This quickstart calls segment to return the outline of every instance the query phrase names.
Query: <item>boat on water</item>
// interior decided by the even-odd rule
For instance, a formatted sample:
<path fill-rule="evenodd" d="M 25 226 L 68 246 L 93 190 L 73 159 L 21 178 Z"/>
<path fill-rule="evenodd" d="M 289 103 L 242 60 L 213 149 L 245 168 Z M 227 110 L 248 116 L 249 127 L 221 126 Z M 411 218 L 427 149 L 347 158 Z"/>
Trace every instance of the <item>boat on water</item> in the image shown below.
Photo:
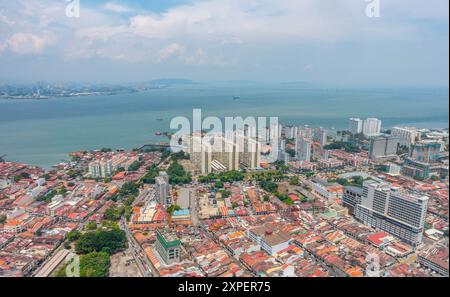
<path fill-rule="evenodd" d="M 164 119 L 162 118 L 158 118 L 157 121 L 164 121 Z"/>
<path fill-rule="evenodd" d="M 242 98 L 239 96 L 234 96 L 233 98 L 234 100 L 238 100 Z"/>

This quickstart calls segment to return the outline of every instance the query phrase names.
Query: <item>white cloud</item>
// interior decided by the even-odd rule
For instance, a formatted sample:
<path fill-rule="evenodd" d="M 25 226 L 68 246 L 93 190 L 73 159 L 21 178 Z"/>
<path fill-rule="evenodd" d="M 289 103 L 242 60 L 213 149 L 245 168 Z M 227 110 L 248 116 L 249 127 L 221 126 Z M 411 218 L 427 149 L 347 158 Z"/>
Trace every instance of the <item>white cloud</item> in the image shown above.
<path fill-rule="evenodd" d="M 168 62 L 171 57 L 179 56 L 178 62 L 191 65 L 213 65 L 217 66 L 234 65 L 239 62 L 239 51 L 232 50 L 254 46 L 265 50 L 277 46 L 286 48 L 311 41 L 328 44 L 333 44 L 340 41 L 358 42 L 378 40 L 385 42 L 395 42 L 399 40 L 422 38 L 416 20 L 448 21 L 448 12 L 441 7 L 449 5 L 447 0 L 431 0 L 430 5 L 420 0 L 397 0 L 381 1 L 382 18 L 376 20 L 367 18 L 365 14 L 366 0 L 227 0 L 202 0 L 172 7 L 161 13 L 140 10 L 138 15 L 132 8 L 118 2 L 107 2 L 100 7 L 81 4 L 81 19 L 70 19 L 65 16 L 65 2 L 58 0 L 22 0 L 8 2 L 0 18 L 0 22 L 4 21 L 6 29 L 0 27 L 0 36 L 4 36 L 0 41 L 0 51 L 8 49 L 16 53 L 40 53 L 58 38 L 61 50 L 60 54 L 67 59 L 84 59 L 99 57 L 122 61 L 156 63 Z M 133 13 L 129 18 L 123 17 L 123 13 Z M 45 34 L 41 32 L 54 32 Z"/>
<path fill-rule="evenodd" d="M 57 39 L 55 35 L 49 32 L 44 32 L 41 36 L 22 32 L 18 32 L 13 35 L 7 40 L 5 45 L 3 46 L 3 50 L 8 49 L 13 52 L 19 54 L 36 54 L 41 52 L 47 47 L 55 43 Z"/>
<path fill-rule="evenodd" d="M 103 8 L 106 10 L 111 11 L 117 13 L 128 13 L 133 11 L 131 8 L 125 5 L 121 4 L 113 3 L 114 2 L 109 2 L 105 4 L 104 3 Z"/>
<path fill-rule="evenodd" d="M 162 62 L 167 59 L 175 55 L 179 54 L 183 54 L 185 51 L 185 47 L 181 45 L 176 43 L 173 43 L 168 46 L 162 49 L 158 52 L 158 62 Z"/>

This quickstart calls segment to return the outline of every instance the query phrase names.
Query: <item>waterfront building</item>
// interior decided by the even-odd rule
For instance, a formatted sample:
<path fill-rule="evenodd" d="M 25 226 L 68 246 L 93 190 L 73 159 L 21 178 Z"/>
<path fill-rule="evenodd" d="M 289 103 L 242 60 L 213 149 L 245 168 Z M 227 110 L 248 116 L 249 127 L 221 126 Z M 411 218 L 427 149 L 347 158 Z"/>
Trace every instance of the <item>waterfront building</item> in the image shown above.
<path fill-rule="evenodd" d="M 348 130 L 353 134 L 359 134 L 363 132 L 363 121 L 359 118 L 350 118 L 348 124 Z"/>
<path fill-rule="evenodd" d="M 376 118 L 367 118 L 364 122 L 363 128 L 363 132 L 365 136 L 370 137 L 376 136 L 380 134 L 381 130 L 381 124 L 382 124 L 381 120 L 380 120 Z"/>

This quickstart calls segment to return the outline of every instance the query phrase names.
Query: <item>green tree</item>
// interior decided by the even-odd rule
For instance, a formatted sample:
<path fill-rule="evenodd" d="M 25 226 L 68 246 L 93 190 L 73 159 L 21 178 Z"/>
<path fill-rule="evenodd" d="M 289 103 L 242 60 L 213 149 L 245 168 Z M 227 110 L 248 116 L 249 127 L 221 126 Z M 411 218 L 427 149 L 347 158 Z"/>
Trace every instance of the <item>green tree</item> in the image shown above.
<path fill-rule="evenodd" d="M 106 277 L 109 275 L 110 261 L 110 254 L 103 252 L 95 252 L 80 256 L 80 277 Z"/>
<path fill-rule="evenodd" d="M 7 216 L 5 215 L 0 215 L 0 224 L 4 224 L 6 222 L 7 218 Z"/>
<path fill-rule="evenodd" d="M 125 249 L 127 246 L 127 239 L 124 231 L 117 228 L 106 231 L 102 230 L 98 230 L 85 233 L 76 241 L 75 249 L 78 254 L 85 254 L 93 252 L 99 252 L 107 250 L 112 253 Z"/>
<path fill-rule="evenodd" d="M 299 185 L 300 181 L 299 182 L 299 178 L 298 176 L 294 176 L 290 178 L 289 183 L 289 184 L 294 186 Z"/>
<path fill-rule="evenodd" d="M 95 221 L 91 221 L 87 223 L 85 227 L 85 229 L 90 231 L 98 229 L 97 228 L 97 223 Z"/>
<path fill-rule="evenodd" d="M 70 232 L 67 235 L 67 239 L 71 242 L 73 242 L 79 239 L 81 236 L 82 235 L 81 232 L 77 230 L 74 230 Z"/>
<path fill-rule="evenodd" d="M 434 175 L 432 177 L 431 175 L 431 180 L 434 181 L 439 181 L 440 179 L 438 176 Z"/>

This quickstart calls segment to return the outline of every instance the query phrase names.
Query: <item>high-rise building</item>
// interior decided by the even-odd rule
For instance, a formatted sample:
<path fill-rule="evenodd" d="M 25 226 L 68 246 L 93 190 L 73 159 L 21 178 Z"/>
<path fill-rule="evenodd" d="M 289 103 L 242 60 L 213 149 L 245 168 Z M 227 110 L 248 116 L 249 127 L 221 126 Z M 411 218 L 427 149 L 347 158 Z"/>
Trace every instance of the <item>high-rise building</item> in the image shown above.
<path fill-rule="evenodd" d="M 399 143 L 401 146 L 405 146 L 409 147 L 416 142 L 416 138 L 420 136 L 420 134 L 415 127 L 393 127 L 391 131 L 391 135 L 399 138 Z"/>
<path fill-rule="evenodd" d="M 112 176 L 114 170 L 113 165 L 111 160 L 101 160 L 99 161 L 93 161 L 89 163 L 88 167 L 89 175 L 93 178 L 106 178 Z"/>
<path fill-rule="evenodd" d="M 296 126 L 285 126 L 284 129 L 285 133 L 285 137 L 288 139 L 295 139 L 298 134 L 298 127 Z"/>
<path fill-rule="evenodd" d="M 354 214 L 357 205 L 361 203 L 363 191 L 361 188 L 352 186 L 348 186 L 344 188 L 343 199 L 343 205 L 349 209 L 349 214 Z"/>
<path fill-rule="evenodd" d="M 363 192 L 360 204 L 356 204 L 355 217 L 365 224 L 377 229 L 385 231 L 399 238 L 409 244 L 416 246 L 422 242 L 426 214 L 428 203 L 428 196 L 419 196 L 404 192 L 397 189 L 393 188 L 387 183 L 381 183 L 374 181 L 365 181 L 363 185 Z"/>
<path fill-rule="evenodd" d="M 314 130 L 310 127 L 308 125 L 304 125 L 304 126 L 299 127 L 299 129 L 298 133 L 300 137 L 303 137 L 309 140 L 312 140 L 313 138 Z"/>
<path fill-rule="evenodd" d="M 306 161 L 310 162 L 311 160 L 311 156 L 312 144 L 311 140 L 308 139 L 304 137 L 299 136 L 296 141 L 296 148 L 295 146 L 296 154 L 296 159 L 300 161 Z"/>
<path fill-rule="evenodd" d="M 156 186 L 156 196 L 159 201 L 160 204 L 164 205 L 168 205 L 169 203 L 169 198 L 170 188 L 169 177 L 167 173 L 165 172 L 161 172 L 160 175 L 155 178 Z"/>
<path fill-rule="evenodd" d="M 321 127 L 316 129 L 315 128 L 313 135 L 313 139 L 314 141 L 319 143 L 321 147 L 325 146 L 327 143 L 327 131 Z"/>
<path fill-rule="evenodd" d="M 398 147 L 398 141 L 399 141 L 397 137 L 389 136 L 382 136 L 371 139 L 369 151 L 369 159 L 374 160 L 385 158 L 391 158 L 396 156 Z"/>
<path fill-rule="evenodd" d="M 381 131 L 381 124 L 382 124 L 381 120 L 380 120 L 376 118 L 367 118 L 364 122 L 363 128 L 363 132 L 365 136 L 371 137 L 379 135 Z"/>
<path fill-rule="evenodd" d="M 225 136 L 219 135 L 215 136 L 211 135 L 210 139 L 214 143 L 210 143 L 205 137 L 193 137 L 192 143 L 194 147 L 191 150 L 191 160 L 194 165 L 196 174 L 200 174 L 205 175 L 210 173 L 215 170 L 218 171 L 225 171 L 238 170 L 242 167 L 249 169 L 255 169 L 259 167 L 261 162 L 261 145 L 258 140 L 251 136 L 250 130 L 228 132 Z"/>
<path fill-rule="evenodd" d="M 181 262 L 181 242 L 179 238 L 175 234 L 168 230 L 162 229 L 157 229 L 156 236 L 155 248 L 158 253 L 164 261 L 166 265 L 168 265 Z"/>
<path fill-rule="evenodd" d="M 422 141 L 422 142 L 414 144 L 412 147 L 410 157 L 415 160 L 420 162 L 429 163 L 433 163 L 439 161 L 440 157 L 441 145 L 441 143 L 432 141 L 433 142 Z"/>
<path fill-rule="evenodd" d="M 363 121 L 359 118 L 350 118 L 348 123 L 349 127 L 348 126 L 349 131 L 353 134 L 359 134 L 363 132 Z"/>

